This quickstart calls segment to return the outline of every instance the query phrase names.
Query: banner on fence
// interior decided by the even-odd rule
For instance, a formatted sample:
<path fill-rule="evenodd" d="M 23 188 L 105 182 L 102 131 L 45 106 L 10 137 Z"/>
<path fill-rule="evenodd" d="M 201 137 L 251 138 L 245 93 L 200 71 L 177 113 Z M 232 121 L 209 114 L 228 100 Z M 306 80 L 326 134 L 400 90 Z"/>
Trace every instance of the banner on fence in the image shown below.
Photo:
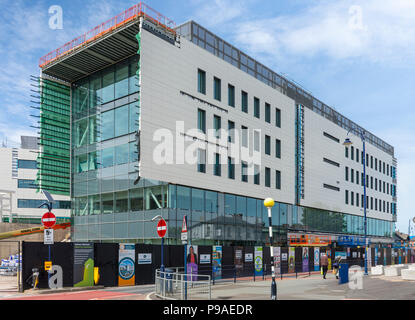
<path fill-rule="evenodd" d="M 243 247 L 237 246 L 239 247 L 235 247 L 234 256 L 234 262 L 237 275 L 242 271 L 243 267 Z"/>
<path fill-rule="evenodd" d="M 295 247 L 290 247 L 289 250 L 288 270 L 289 273 L 291 273 L 295 272 Z"/>
<path fill-rule="evenodd" d="M 251 253 L 245 253 L 245 263 L 249 262 L 253 262 L 253 254 Z"/>
<path fill-rule="evenodd" d="M 221 279 L 222 271 L 221 265 L 222 266 L 221 260 L 222 262 L 222 246 L 213 246 L 212 253 L 213 273 L 214 278 L 217 279 Z"/>
<path fill-rule="evenodd" d="M 198 258 L 198 246 L 196 245 L 188 245 L 187 248 L 187 255 L 186 262 L 187 274 L 191 274 L 191 281 L 197 281 L 198 267 L 198 261 L 197 256 Z"/>
<path fill-rule="evenodd" d="M 273 247 L 274 264 L 275 274 L 276 275 L 280 275 L 281 271 L 281 248 L 279 247 Z"/>
<path fill-rule="evenodd" d="M 309 272 L 309 248 L 307 247 L 303 247 L 302 250 L 302 271 L 305 272 Z"/>
<path fill-rule="evenodd" d="M 94 243 L 74 243 L 74 266 L 73 277 L 74 287 L 78 287 L 93 286 L 94 284 Z"/>
<path fill-rule="evenodd" d="M 138 259 L 137 263 L 140 264 L 151 264 L 152 262 L 152 253 L 138 253 Z"/>
<path fill-rule="evenodd" d="M 255 261 L 254 259 L 255 269 L 255 275 L 258 276 L 262 276 L 263 274 L 263 248 L 261 247 L 255 247 L 254 249 L 254 253 Z"/>
<path fill-rule="evenodd" d="M 119 244 L 119 253 L 118 276 L 118 286 L 131 286 L 135 285 L 135 244 L 130 244 L 124 243 L 126 244 Z"/>
<path fill-rule="evenodd" d="M 199 263 L 202 264 L 210 264 L 211 259 L 211 255 L 209 254 L 200 254 L 200 256 Z"/>
<path fill-rule="evenodd" d="M 320 263 L 320 248 L 316 247 L 315 249 L 314 247 L 314 271 L 319 271 L 320 269 L 319 265 Z"/>

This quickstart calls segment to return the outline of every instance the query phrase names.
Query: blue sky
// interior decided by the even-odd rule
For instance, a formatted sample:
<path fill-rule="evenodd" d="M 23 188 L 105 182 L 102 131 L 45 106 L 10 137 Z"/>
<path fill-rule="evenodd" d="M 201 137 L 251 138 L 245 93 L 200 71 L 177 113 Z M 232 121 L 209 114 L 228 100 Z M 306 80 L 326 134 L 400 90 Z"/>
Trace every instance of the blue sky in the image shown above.
<path fill-rule="evenodd" d="M 415 0 L 274 0 L 270 1 L 248 0 L 237 1 L 223 0 L 191 0 L 187 1 L 169 0 L 149 0 L 145 3 L 179 24 L 193 19 L 274 70 L 294 80 L 324 102 L 395 147 L 395 156 L 398 160 L 398 217 L 397 228 L 404 232 L 408 231 L 408 220 L 415 216 L 411 200 L 415 177 L 415 109 L 412 104 L 415 99 Z M 39 74 L 38 59 L 42 56 L 133 5 L 136 1 L 121 0 L 83 1 L 78 0 L 66 1 L 14 1 L 0 0 L 0 69 L 0 104 L 3 111 L 0 115 L 0 141 L 7 139 L 9 146 L 18 146 L 22 135 L 35 135 L 37 131 L 29 126 L 37 124 L 32 117 L 30 76 Z M 47 10 L 54 5 L 62 6 L 63 29 L 54 30 L 49 27 L 50 15 Z"/>

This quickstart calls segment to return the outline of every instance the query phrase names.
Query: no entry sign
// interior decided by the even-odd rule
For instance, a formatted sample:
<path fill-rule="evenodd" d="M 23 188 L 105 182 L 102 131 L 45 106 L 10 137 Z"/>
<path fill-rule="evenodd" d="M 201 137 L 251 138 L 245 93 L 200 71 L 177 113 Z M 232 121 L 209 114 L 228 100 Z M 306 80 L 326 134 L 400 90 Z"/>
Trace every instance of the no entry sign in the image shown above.
<path fill-rule="evenodd" d="M 157 232 L 159 237 L 162 238 L 165 236 L 167 230 L 167 226 L 165 221 L 166 220 L 163 219 L 159 220 L 159 221 L 157 225 Z"/>
<path fill-rule="evenodd" d="M 50 228 L 54 226 L 56 222 L 56 218 L 54 214 L 51 212 L 46 212 L 42 217 L 41 221 L 42 221 L 43 226 L 47 228 Z"/>

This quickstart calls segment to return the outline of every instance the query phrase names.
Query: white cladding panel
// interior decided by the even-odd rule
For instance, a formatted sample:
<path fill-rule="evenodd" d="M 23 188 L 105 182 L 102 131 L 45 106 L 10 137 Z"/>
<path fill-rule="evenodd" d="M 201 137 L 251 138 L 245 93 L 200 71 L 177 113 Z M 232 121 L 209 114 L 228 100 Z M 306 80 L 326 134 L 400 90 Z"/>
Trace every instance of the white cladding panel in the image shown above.
<path fill-rule="evenodd" d="M 295 170 L 295 104 L 293 100 L 233 66 L 197 46 L 185 39 L 181 39 L 180 47 L 174 46 L 142 29 L 141 44 L 141 120 L 140 124 L 141 136 L 140 175 L 145 178 L 154 179 L 179 184 L 260 198 L 272 197 L 278 202 L 293 203 L 295 196 L 294 192 Z M 221 116 L 221 128 L 227 130 L 229 120 L 235 122 L 235 128 L 240 129 L 242 125 L 248 127 L 251 135 L 254 129 L 261 130 L 261 169 L 260 186 L 254 184 L 254 176 L 249 176 L 248 183 L 241 182 L 241 171 L 240 162 L 236 159 L 235 180 L 228 179 L 227 155 L 227 134 L 222 141 L 199 134 L 199 138 L 208 139 L 211 143 L 203 145 L 211 147 L 215 142 L 223 146 L 214 151 L 208 148 L 206 173 L 197 173 L 197 164 L 181 163 L 180 156 L 183 152 L 176 134 L 187 133 L 196 136 L 198 107 L 206 111 L 206 130 L 213 129 L 213 115 Z M 169 131 L 174 141 L 173 158 L 174 164 L 157 164 L 154 158 L 154 152 L 162 141 L 156 141 L 155 137 L 159 129 L 168 129 L 161 133 L 164 138 Z M 222 177 L 213 176 L 213 165 L 209 163 L 209 155 L 222 150 Z M 197 72 L 199 68 L 206 72 L 206 95 L 197 92 Z M 221 102 L 213 99 L 213 77 L 221 78 Z M 235 108 L 228 106 L 228 83 L 235 87 Z M 253 97 L 260 98 L 261 119 L 255 118 L 253 114 Z M 248 92 L 248 113 L 241 112 L 241 90 Z M 264 155 L 264 135 L 271 136 L 271 155 Z M 265 187 L 264 167 L 271 168 L 271 187 Z M 265 101 L 271 105 L 271 123 L 265 122 Z M 281 110 L 281 128 L 275 127 L 275 107 Z M 275 158 L 275 139 L 281 140 L 281 159 Z M 281 190 L 275 189 L 275 170 L 281 171 Z M 223 111 L 191 98 L 187 93 L 228 111 Z M 183 123 L 183 128 L 176 130 L 177 121 Z M 192 142 L 187 142 L 186 147 Z"/>
<path fill-rule="evenodd" d="M 305 152 L 304 156 L 305 180 L 305 197 L 301 201 L 301 205 L 363 216 L 363 208 L 361 204 L 361 196 L 363 192 L 361 177 L 363 170 L 361 159 L 363 144 L 360 138 L 354 134 L 349 133 L 344 129 L 307 108 L 304 108 L 305 112 L 304 120 Z M 391 176 L 383 173 L 383 164 L 382 172 L 371 168 L 369 159 L 369 167 L 366 167 L 366 173 L 369 177 L 369 185 L 366 189 L 369 200 L 368 218 L 375 218 L 392 221 L 392 215 L 379 210 L 370 209 L 370 198 L 381 200 L 383 209 L 383 201 L 392 203 L 392 195 L 377 190 L 370 188 L 370 177 L 382 182 L 383 191 L 383 182 L 392 184 Z M 392 156 L 365 142 L 366 153 L 381 161 L 392 166 Z M 354 160 L 351 160 L 351 147 L 349 147 L 349 155 L 346 159 L 344 142 L 347 136 L 353 142 L 354 154 Z M 356 201 L 351 205 L 351 192 L 359 194 L 359 206 L 356 206 Z M 324 188 L 323 184 L 339 187 L 340 191 Z M 324 157 L 339 164 L 339 167 L 323 161 Z M 339 140 L 339 142 L 334 141 L 324 135 L 324 131 Z M 349 167 L 349 177 L 347 182 L 345 179 L 345 166 Z M 345 204 L 345 190 L 349 191 L 349 204 Z M 354 182 L 351 182 L 351 169 L 354 169 Z M 356 183 L 356 171 L 359 171 L 359 184 Z M 358 149 L 359 161 L 356 161 L 356 149 Z"/>

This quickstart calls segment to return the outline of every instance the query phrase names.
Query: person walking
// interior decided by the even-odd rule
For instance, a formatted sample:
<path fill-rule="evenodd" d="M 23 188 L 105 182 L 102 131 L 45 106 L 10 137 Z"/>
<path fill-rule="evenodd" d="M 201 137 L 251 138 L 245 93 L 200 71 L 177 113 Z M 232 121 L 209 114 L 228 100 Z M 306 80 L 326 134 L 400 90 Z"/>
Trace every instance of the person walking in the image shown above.
<path fill-rule="evenodd" d="M 341 256 L 337 256 L 334 261 L 333 265 L 335 272 L 336 279 L 339 279 L 339 270 L 340 262 L 342 258 Z"/>
<path fill-rule="evenodd" d="M 323 273 L 323 279 L 326 279 L 326 275 L 328 270 L 328 257 L 326 253 L 322 253 L 324 254 L 321 256 L 320 262 L 321 260 L 321 265 Z"/>

